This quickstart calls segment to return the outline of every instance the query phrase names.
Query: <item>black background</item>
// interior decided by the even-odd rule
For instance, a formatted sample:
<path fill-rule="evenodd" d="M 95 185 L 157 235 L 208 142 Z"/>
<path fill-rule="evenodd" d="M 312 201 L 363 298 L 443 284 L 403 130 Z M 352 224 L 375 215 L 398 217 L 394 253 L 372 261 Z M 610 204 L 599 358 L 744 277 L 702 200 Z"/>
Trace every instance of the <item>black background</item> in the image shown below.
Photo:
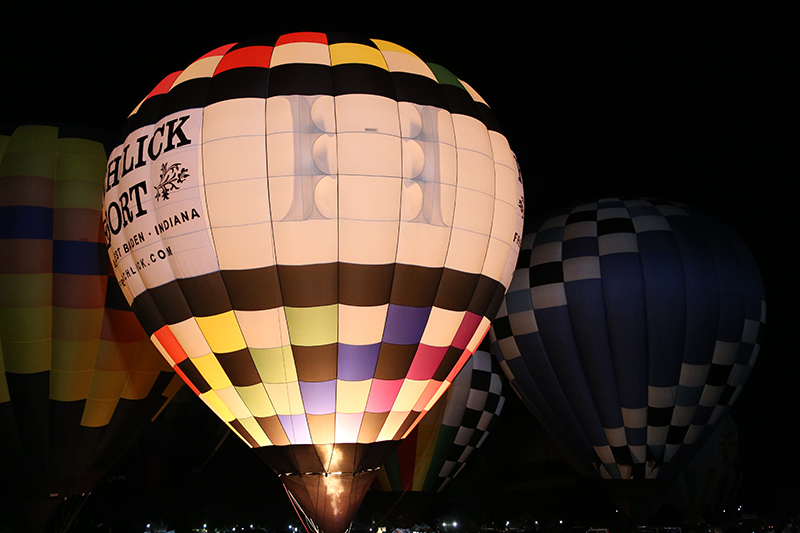
<path fill-rule="evenodd" d="M 761 268 L 767 292 L 768 322 L 760 359 L 732 414 L 738 424 L 745 479 L 739 498 L 754 510 L 800 511 L 797 390 L 798 352 L 793 332 L 797 296 L 796 133 L 798 2 L 707 3 L 647 2 L 594 5 L 570 2 L 426 2 L 396 4 L 287 3 L 154 4 L 122 3 L 95 6 L 26 4 L 5 13 L 0 21 L 3 60 L 0 65 L 0 123 L 73 123 L 116 134 L 128 113 L 163 77 L 220 45 L 263 34 L 296 31 L 346 31 L 399 43 L 427 60 L 440 63 L 471 84 L 493 108 L 519 160 L 525 182 L 527 217 L 531 220 L 565 204 L 598 197 L 642 195 L 684 202 L 706 211 L 736 230 L 751 248 Z M 237 467 L 252 477 L 271 475 L 263 466 L 231 453 L 213 459 L 232 461 L 216 467 L 233 480 L 212 479 L 202 493 L 223 502 L 226 482 L 236 486 Z M 518 416 L 498 427 L 498 435 L 514 434 L 513 424 L 526 424 L 526 413 L 511 407 Z M 227 442 L 224 449 L 239 450 L 238 442 Z M 287 510 L 285 499 L 275 509 Z"/>

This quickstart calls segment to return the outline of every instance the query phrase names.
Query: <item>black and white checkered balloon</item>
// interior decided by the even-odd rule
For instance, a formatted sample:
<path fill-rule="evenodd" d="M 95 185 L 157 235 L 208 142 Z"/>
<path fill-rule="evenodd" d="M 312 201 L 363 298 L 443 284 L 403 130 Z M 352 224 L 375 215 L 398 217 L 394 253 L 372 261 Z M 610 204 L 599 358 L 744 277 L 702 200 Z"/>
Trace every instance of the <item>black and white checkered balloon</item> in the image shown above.
<path fill-rule="evenodd" d="M 764 292 L 759 271 L 753 257 L 739 238 L 716 220 L 688 206 L 657 200 L 604 199 L 567 208 L 541 219 L 524 238 L 516 271 L 490 334 L 492 348 L 511 384 L 531 410 L 577 460 L 607 479 L 674 479 L 737 397 L 759 353 L 759 335 L 765 316 Z"/>

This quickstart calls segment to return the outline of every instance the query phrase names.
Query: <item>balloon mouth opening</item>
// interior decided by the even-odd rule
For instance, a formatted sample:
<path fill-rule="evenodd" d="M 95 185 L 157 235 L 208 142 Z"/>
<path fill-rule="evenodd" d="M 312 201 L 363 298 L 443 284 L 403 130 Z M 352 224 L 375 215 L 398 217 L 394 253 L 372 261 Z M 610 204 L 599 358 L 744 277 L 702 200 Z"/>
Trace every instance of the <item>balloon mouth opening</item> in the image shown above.
<path fill-rule="evenodd" d="M 320 476 L 324 477 L 335 476 L 356 476 L 362 474 L 366 474 L 379 471 L 382 467 L 376 467 L 349 472 L 345 471 L 321 472 L 291 472 L 279 473 L 277 474 L 279 478 L 308 476 Z"/>

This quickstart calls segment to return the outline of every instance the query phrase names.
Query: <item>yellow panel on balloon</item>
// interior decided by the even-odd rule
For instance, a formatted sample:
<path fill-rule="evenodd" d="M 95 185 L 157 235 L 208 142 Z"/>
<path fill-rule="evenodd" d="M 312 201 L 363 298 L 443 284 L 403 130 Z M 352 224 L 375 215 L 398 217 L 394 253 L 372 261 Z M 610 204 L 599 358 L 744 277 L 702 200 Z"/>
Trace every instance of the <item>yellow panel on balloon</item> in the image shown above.
<path fill-rule="evenodd" d="M 486 317 L 482 317 L 480 322 L 473 335 L 466 347 L 466 351 L 472 354 L 476 351 L 488 332 L 492 322 Z"/>
<path fill-rule="evenodd" d="M 99 142 L 76 138 L 60 138 L 58 144 L 58 156 L 57 179 L 62 180 L 73 180 L 92 181 L 103 185 L 107 161 L 107 157 L 103 145 Z M 95 203 L 95 209 L 100 209 L 101 203 Z M 102 194 L 95 201 L 102 201 Z"/>
<path fill-rule="evenodd" d="M 3 156 L 3 175 L 30 175 L 51 178 L 55 178 L 57 166 L 55 156 L 58 152 L 58 128 L 50 126 L 44 126 L 26 125 L 16 129 Z"/>
<path fill-rule="evenodd" d="M 233 310 L 228 312 L 208 317 L 196 317 L 198 325 L 212 350 L 217 353 L 229 353 L 246 348 L 246 344 L 239 329 Z"/>
<path fill-rule="evenodd" d="M 374 39 L 372 40 L 379 48 L 382 52 L 388 68 L 392 72 L 403 72 L 425 76 L 435 81 L 435 76 L 427 65 L 417 56 L 408 50 L 391 42 Z"/>
<path fill-rule="evenodd" d="M 102 182 L 83 180 L 66 180 L 58 179 L 56 186 L 56 195 L 55 206 L 57 209 L 68 208 L 81 208 L 95 210 L 100 209 L 102 204 L 103 184 Z M 99 175 L 103 175 L 102 168 Z"/>
<path fill-rule="evenodd" d="M 68 372 L 56 370 L 50 370 L 50 399 L 57 401 L 77 401 L 86 399 L 88 397 L 92 378 L 92 369 L 76 372 L 70 371 Z"/>
<path fill-rule="evenodd" d="M 217 390 L 232 386 L 231 382 L 214 354 L 209 354 L 199 357 L 193 358 L 192 362 L 197 369 L 201 374 L 210 387 Z"/>
<path fill-rule="evenodd" d="M 432 402 L 432 398 L 441 396 L 439 390 L 445 384 L 435 380 L 428 380 L 424 393 L 421 393 L 417 401 L 412 409 L 415 411 L 422 411 L 427 412 L 434 402 Z"/>
<path fill-rule="evenodd" d="M 236 418 L 229 408 L 224 405 L 224 403 L 213 389 L 199 395 L 201 396 L 199 397 L 216 413 L 218 417 L 227 422 L 235 420 Z"/>
<path fill-rule="evenodd" d="M 57 370 L 74 372 L 83 371 L 89 371 L 96 367 L 96 361 L 102 359 L 108 361 L 114 358 L 114 353 L 119 351 L 113 349 L 114 343 L 103 341 L 90 340 L 84 341 L 68 341 L 53 339 L 52 344 L 51 370 Z M 108 365 L 98 367 L 105 370 L 124 370 L 124 368 L 113 368 Z"/>
<path fill-rule="evenodd" d="M 365 45 L 354 43 L 337 43 L 330 46 L 330 57 L 332 66 L 350 63 L 358 63 L 371 65 L 388 70 L 385 60 L 379 50 Z"/>
<path fill-rule="evenodd" d="M 5 336 L 1 337 L 3 342 L 2 348 L 4 357 L 6 364 L 6 371 L 10 373 L 21 374 L 29 374 L 48 371 L 51 367 L 51 342 L 47 340 L 26 341 L 22 342 L 9 340 Z M 0 333 L 4 335 L 5 331 Z"/>
<path fill-rule="evenodd" d="M 52 273 L 3 274 L 0 277 L 0 308 L 40 307 L 51 306 L 53 299 L 53 277 Z"/>
<path fill-rule="evenodd" d="M 336 343 L 338 338 L 338 304 L 305 308 L 285 307 L 287 322 L 291 344 L 299 346 L 321 346 Z"/>
<path fill-rule="evenodd" d="M 275 410 L 263 384 L 259 383 L 251 386 L 243 387 L 234 387 L 252 415 L 259 418 L 265 418 L 276 414 Z"/>
<path fill-rule="evenodd" d="M 380 39 L 370 39 L 378 48 L 381 52 L 392 51 L 397 52 L 401 52 L 412 56 L 417 57 L 413 52 L 402 46 L 392 42 Z"/>
<path fill-rule="evenodd" d="M 92 427 L 103 427 L 109 423 L 118 403 L 119 398 L 109 399 L 103 399 L 89 398 L 86 402 L 81 422 L 81 426 Z"/>
<path fill-rule="evenodd" d="M 128 377 L 125 372 L 110 372 L 97 370 L 94 374 L 89 393 L 89 397 L 95 399 L 110 399 L 119 398 L 121 392 L 124 388 Z"/>
<path fill-rule="evenodd" d="M 252 358 L 262 382 L 275 384 L 296 381 L 298 380 L 293 354 L 290 346 L 277 347 L 279 348 L 260 349 L 250 348 Z"/>
<path fill-rule="evenodd" d="M 25 308 L 0 308 L 0 337 L 4 342 L 29 342 L 44 339 L 50 339 L 50 329 L 52 321 L 52 309 L 49 305 L 45 307 Z"/>

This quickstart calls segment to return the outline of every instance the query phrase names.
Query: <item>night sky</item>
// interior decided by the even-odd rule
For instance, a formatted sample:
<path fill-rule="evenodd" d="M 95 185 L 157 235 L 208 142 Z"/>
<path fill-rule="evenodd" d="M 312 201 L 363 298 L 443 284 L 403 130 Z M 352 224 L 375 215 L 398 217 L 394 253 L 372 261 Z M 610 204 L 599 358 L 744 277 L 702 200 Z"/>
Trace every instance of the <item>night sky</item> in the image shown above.
<path fill-rule="evenodd" d="M 646 2 L 600 7 L 568 2 L 523 3 L 498 0 L 479 4 L 464 2 L 414 2 L 347 9 L 336 3 L 299 3 L 277 8 L 271 3 L 172 6 L 123 3 L 103 8 L 53 7 L 28 2 L 17 15 L 3 15 L 0 123 L 72 123 L 116 135 L 129 111 L 164 77 L 218 46 L 257 35 L 298 31 L 344 31 L 399 43 L 429 61 L 440 63 L 471 84 L 492 107 L 519 160 L 526 189 L 527 218 L 531 220 L 572 202 L 619 195 L 657 197 L 686 203 L 710 213 L 734 229 L 751 248 L 763 273 L 767 294 L 767 326 L 761 356 L 732 413 L 737 424 L 745 476 L 739 499 L 755 510 L 800 512 L 797 376 L 800 365 L 794 335 L 798 289 L 795 273 L 797 239 L 796 206 L 796 132 L 798 2 L 753 2 L 747 5 Z M 272 475 L 265 466 L 238 452 L 244 447 L 232 436 L 200 477 L 207 485 L 192 489 L 195 497 L 224 500 L 223 493 L 239 494 L 222 477 L 238 468 L 252 478 Z M 487 446 L 481 466 L 488 473 L 505 446 L 516 450 L 530 422 L 524 409 L 512 401 L 507 421 L 501 418 L 496 437 L 516 440 L 513 446 L 499 440 Z M 252 491 L 262 500 L 277 495 L 280 512 L 292 512 L 278 483 L 270 479 Z"/>

